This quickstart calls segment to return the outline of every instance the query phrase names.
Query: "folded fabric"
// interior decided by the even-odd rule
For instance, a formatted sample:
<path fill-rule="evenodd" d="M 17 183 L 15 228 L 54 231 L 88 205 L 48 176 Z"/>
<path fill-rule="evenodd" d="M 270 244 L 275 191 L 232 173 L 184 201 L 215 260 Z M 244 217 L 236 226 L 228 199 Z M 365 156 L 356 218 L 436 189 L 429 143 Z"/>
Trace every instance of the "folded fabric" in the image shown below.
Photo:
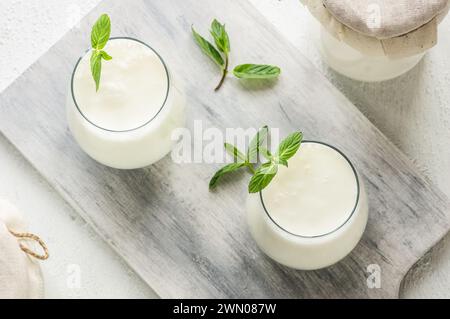
<path fill-rule="evenodd" d="M 20 234 L 26 232 L 26 227 L 21 215 L 17 208 L 5 200 L 0 199 L 0 299 L 14 299 L 37 298 L 43 298 L 44 294 L 43 284 L 43 280 L 39 264 L 36 259 L 23 251 L 20 245 L 19 240 L 13 233 Z"/>
<path fill-rule="evenodd" d="M 450 0 L 301 0 L 324 27 L 328 31 L 336 38 L 346 43 L 364 54 L 372 56 L 382 56 L 403 57 L 422 53 L 434 46 L 437 42 L 437 26 L 447 13 L 450 5 Z"/>

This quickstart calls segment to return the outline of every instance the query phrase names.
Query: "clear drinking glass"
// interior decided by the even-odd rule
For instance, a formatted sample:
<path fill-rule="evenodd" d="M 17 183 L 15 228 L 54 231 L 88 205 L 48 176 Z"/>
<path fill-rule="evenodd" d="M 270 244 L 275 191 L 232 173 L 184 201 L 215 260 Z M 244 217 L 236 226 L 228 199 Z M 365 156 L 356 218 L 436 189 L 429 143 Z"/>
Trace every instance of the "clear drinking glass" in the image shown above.
<path fill-rule="evenodd" d="M 329 147 L 344 157 L 354 174 L 357 192 L 356 199 L 352 210 L 348 211 L 345 222 L 337 225 L 330 231 L 312 236 L 299 233 L 294 233 L 283 228 L 273 217 L 264 202 L 264 194 L 268 189 L 256 194 L 250 194 L 247 201 L 247 221 L 252 236 L 260 248 L 267 256 L 284 265 L 292 268 L 304 270 L 314 270 L 329 266 L 339 261 L 351 252 L 357 244 L 362 236 L 368 220 L 368 206 L 366 193 L 363 183 L 353 165 L 343 153 L 336 148 L 325 143 L 306 141 L 301 144 L 316 143 Z M 327 201 L 327 197 L 322 200 Z"/>
<path fill-rule="evenodd" d="M 91 157 L 102 164 L 119 169 L 132 169 L 145 167 L 154 163 L 162 158 L 171 151 L 175 143 L 172 139 L 173 130 L 184 126 L 185 120 L 185 104 L 183 92 L 175 85 L 173 77 L 163 59 L 153 48 L 141 41 L 131 38 L 119 37 L 110 39 L 110 42 L 118 40 L 135 41 L 145 46 L 158 56 L 165 69 L 165 81 L 167 81 L 167 90 L 165 99 L 156 115 L 142 120 L 144 124 L 125 130 L 116 130 L 103 127 L 84 113 L 78 103 L 74 88 L 74 78 L 83 56 L 79 59 L 73 70 L 66 108 L 69 127 L 79 146 Z"/>

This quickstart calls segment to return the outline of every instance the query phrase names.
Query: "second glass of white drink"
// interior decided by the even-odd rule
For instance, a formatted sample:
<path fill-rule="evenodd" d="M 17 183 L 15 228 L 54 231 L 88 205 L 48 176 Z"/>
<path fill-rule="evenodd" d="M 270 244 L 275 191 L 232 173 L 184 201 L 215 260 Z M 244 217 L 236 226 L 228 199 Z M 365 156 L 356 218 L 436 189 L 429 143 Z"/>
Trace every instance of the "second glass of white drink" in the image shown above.
<path fill-rule="evenodd" d="M 297 269 L 312 270 L 327 267 L 337 262 L 350 253 L 359 241 L 364 231 L 368 218 L 368 205 L 364 186 L 353 165 L 344 154 L 332 146 L 318 142 L 304 141 L 298 152 L 289 162 L 289 168 L 281 167 L 271 184 L 267 188 L 256 194 L 250 194 L 247 203 L 247 220 L 252 236 L 264 253 L 281 264 Z"/>
<path fill-rule="evenodd" d="M 97 91 L 91 74 L 90 61 L 90 51 L 80 58 L 73 71 L 70 89 L 67 102 L 67 115 L 70 129 L 81 148 L 94 159 L 107 166 L 122 169 L 132 169 L 144 167 L 154 163 L 170 152 L 175 143 L 171 136 L 174 129 L 184 126 L 184 98 L 181 90 L 176 86 L 165 62 L 155 50 L 143 42 L 132 38 L 121 37 L 109 39 L 105 49 L 114 59 L 103 63 L 101 74 L 101 88 Z"/>

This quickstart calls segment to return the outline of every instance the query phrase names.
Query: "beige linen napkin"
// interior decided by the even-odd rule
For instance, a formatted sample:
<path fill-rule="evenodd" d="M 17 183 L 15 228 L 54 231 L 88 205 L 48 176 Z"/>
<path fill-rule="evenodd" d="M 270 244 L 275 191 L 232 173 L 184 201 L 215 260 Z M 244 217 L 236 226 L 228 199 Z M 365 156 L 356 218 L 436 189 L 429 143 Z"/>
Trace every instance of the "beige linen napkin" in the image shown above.
<path fill-rule="evenodd" d="M 43 298 L 44 293 L 43 284 L 43 279 L 38 261 L 23 251 L 20 246 L 19 239 L 10 232 L 12 231 L 17 234 L 26 232 L 26 226 L 19 211 L 11 204 L 4 200 L 0 199 L 0 299 L 6 299 Z"/>

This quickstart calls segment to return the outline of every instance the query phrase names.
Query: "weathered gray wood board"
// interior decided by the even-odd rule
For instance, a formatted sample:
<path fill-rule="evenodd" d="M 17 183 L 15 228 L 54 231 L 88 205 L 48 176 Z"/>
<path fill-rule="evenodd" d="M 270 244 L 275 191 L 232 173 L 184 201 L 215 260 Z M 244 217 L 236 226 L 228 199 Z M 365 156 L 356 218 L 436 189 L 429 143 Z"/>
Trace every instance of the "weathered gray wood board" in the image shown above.
<path fill-rule="evenodd" d="M 162 297 L 384 297 L 397 297 L 401 280 L 414 263 L 448 231 L 450 224 L 450 203 L 445 196 L 421 177 L 410 162 L 342 95 L 296 50 L 275 32 L 247 1 L 187 0 L 146 1 L 140 0 L 124 1 L 113 0 L 104 2 L 82 22 L 81 27 L 70 32 L 0 96 L 0 130 L 73 206 Z M 308 139 L 327 141 L 341 148 L 354 161 L 365 181 L 370 201 L 370 220 L 363 239 L 351 255 L 336 265 L 320 271 L 306 272 L 287 269 L 263 256 L 250 237 L 245 223 L 243 203 L 246 197 L 246 185 L 244 181 L 226 183 L 218 193 L 208 193 L 207 184 L 218 165 L 200 164 L 175 164 L 167 157 L 150 168 L 131 171 L 120 171 L 101 166 L 89 158 L 79 149 L 68 130 L 65 118 L 65 102 L 70 75 L 77 58 L 88 47 L 90 26 L 102 11 L 112 16 L 114 36 L 134 36 L 150 44 L 164 56 L 171 70 L 185 87 L 188 111 L 188 127 L 192 128 L 194 120 L 201 119 L 204 127 L 259 127 L 264 124 L 280 128 L 283 135 L 301 127 Z M 226 23 L 232 40 L 232 64 L 251 62 L 266 62 L 280 65 L 284 73 L 277 83 L 256 85 L 229 78 L 220 92 L 214 94 L 213 87 L 219 76 L 217 68 L 201 54 L 191 38 L 190 28 L 192 23 L 205 35 L 210 22 L 215 16 Z M 382 284 L 381 289 L 369 289 L 366 284 L 366 267 L 370 264 L 380 264 Z"/>

